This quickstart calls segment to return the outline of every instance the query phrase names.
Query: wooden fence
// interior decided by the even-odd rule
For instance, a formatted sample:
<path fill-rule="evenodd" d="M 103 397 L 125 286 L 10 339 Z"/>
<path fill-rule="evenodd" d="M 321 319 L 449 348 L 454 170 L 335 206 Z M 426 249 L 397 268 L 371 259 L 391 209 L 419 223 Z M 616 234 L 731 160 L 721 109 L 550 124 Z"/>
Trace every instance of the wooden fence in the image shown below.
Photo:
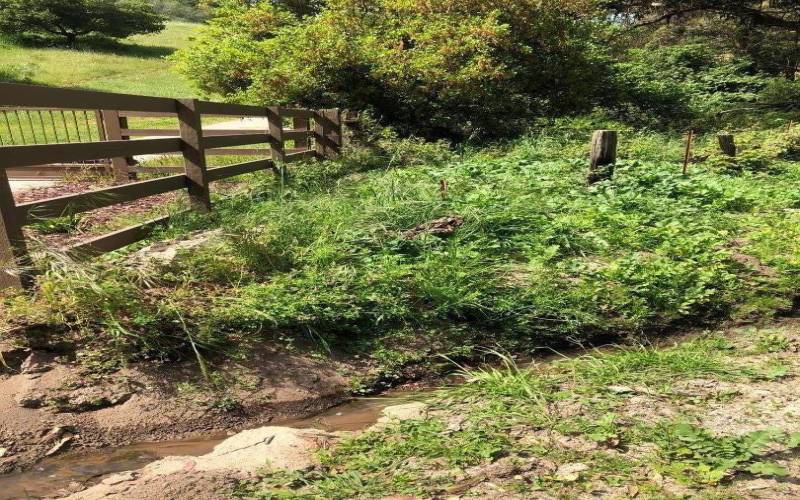
<path fill-rule="evenodd" d="M 17 109 L 99 111 L 105 126 L 101 140 L 84 142 L 14 145 L 0 145 L 0 264 L 6 268 L 0 271 L 0 287 L 32 285 L 31 260 L 23 229 L 34 221 L 79 213 L 164 193 L 187 189 L 192 210 L 207 212 L 211 210 L 210 186 L 212 182 L 251 172 L 277 169 L 277 165 L 304 159 L 337 156 L 342 143 L 341 114 L 338 109 L 318 110 L 226 104 L 192 99 L 175 99 L 52 88 L 15 84 L 0 84 L 0 106 Z M 9 169 L 31 168 L 44 165 L 91 161 L 106 158 L 113 166 L 118 185 L 82 193 L 17 204 L 13 196 L 7 173 Z M 72 255 L 95 255 L 116 250 L 147 237 L 153 229 L 166 223 L 169 217 L 163 217 L 91 239 L 68 249 Z M 131 169 L 129 158 L 138 155 L 156 155 L 178 153 L 183 159 L 182 172 L 159 178 L 128 183 Z M 267 119 L 267 130 L 221 130 L 204 133 L 201 119 L 206 116 L 257 117 Z M 126 121 L 128 116 L 176 116 L 179 131 L 128 129 Z M 272 157 L 208 169 L 206 156 L 214 154 L 242 154 L 265 153 Z M 268 148 L 261 150 L 230 149 L 254 144 L 267 144 Z M 284 128 L 284 119 L 292 120 L 293 128 Z M 294 142 L 295 148 L 287 149 L 286 141 Z"/>

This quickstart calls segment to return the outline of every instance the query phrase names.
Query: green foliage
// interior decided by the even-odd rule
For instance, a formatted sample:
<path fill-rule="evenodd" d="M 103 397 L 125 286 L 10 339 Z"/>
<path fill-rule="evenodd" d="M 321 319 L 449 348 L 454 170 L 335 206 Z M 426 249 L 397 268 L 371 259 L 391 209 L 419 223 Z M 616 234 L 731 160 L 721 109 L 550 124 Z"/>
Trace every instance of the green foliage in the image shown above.
<path fill-rule="evenodd" d="M 210 9 L 208 5 L 201 0 L 147 0 L 152 4 L 155 11 L 169 18 L 197 22 L 201 22 L 207 19 L 210 14 Z"/>
<path fill-rule="evenodd" d="M 732 61 L 722 56 L 710 45 L 700 42 L 662 46 L 651 46 L 631 49 L 623 60 L 614 65 L 615 92 L 611 97 L 611 107 L 620 111 L 625 118 L 641 121 L 655 120 L 672 122 L 672 126 L 689 121 L 710 117 L 723 109 L 755 101 L 761 91 L 768 87 L 771 80 L 753 71 L 749 61 Z"/>
<path fill-rule="evenodd" d="M 717 436 L 702 428 L 686 423 L 661 424 L 654 432 L 654 441 L 658 445 L 665 464 L 665 470 L 680 479 L 687 481 L 698 481 L 704 483 L 717 483 L 740 471 L 762 476 L 787 476 L 788 470 L 767 458 L 776 444 L 792 449 L 797 448 L 800 443 L 800 435 L 788 434 L 777 429 L 760 430 L 737 436 Z"/>
<path fill-rule="evenodd" d="M 0 82 L 9 83 L 28 83 L 33 75 L 30 69 L 23 66 L 12 64 L 4 64 L 0 66 Z"/>
<path fill-rule="evenodd" d="M 713 155 L 706 160 L 706 166 L 711 169 L 727 174 L 736 175 L 747 172 L 752 173 L 758 173 L 777 174 L 783 171 L 782 166 L 759 151 L 745 151 L 740 153 L 735 157 L 726 156 L 721 154 Z"/>
<path fill-rule="evenodd" d="M 717 321 L 741 310 L 749 315 L 768 314 L 790 302 L 798 277 L 797 227 L 787 207 L 800 206 L 793 184 L 798 173 L 792 168 L 772 176 L 727 176 L 698 165 L 690 177 L 681 175 L 679 165 L 665 161 L 620 160 L 613 180 L 586 187 L 584 158 L 563 158 L 586 150 L 580 135 L 562 125 L 553 132 L 518 142 L 509 148 L 453 156 L 446 148 L 413 141 L 382 141 L 377 153 L 350 152 L 339 162 L 320 162 L 294 168 L 281 181 L 269 176 L 253 177 L 248 194 L 219 200 L 211 217 L 190 218 L 172 228 L 172 235 L 198 228 L 224 227 L 224 239 L 183 256 L 168 269 L 150 271 L 144 276 L 100 264 L 72 277 L 66 268 L 42 280 L 41 311 L 51 311 L 56 325 L 66 320 L 74 329 L 110 329 L 121 350 L 130 354 L 193 355 L 185 329 L 193 333 L 193 343 L 203 346 L 239 346 L 266 336 L 313 339 L 325 346 L 355 346 L 364 351 L 394 349 L 389 339 L 405 345 L 411 335 L 423 346 L 403 359 L 418 359 L 426 349 L 465 356 L 489 339 L 507 349 L 558 342 Z M 643 134 L 626 143 L 622 156 L 641 158 L 664 153 L 665 138 Z M 455 217 L 464 222 L 445 236 L 426 231 L 427 225 L 444 217 Z M 731 255 L 747 253 L 773 270 L 769 275 L 756 274 Z M 713 363 L 713 359 L 676 355 L 676 362 Z M 440 180 L 447 180 L 447 191 L 440 191 Z M 379 170 L 375 167 L 418 165 Z"/>
<path fill-rule="evenodd" d="M 411 131 L 430 137 L 496 136 L 518 128 L 526 118 L 556 111 L 561 113 L 589 109 L 604 81 L 584 75 L 601 74 L 605 62 L 594 39 L 595 27 L 581 18 L 589 2 L 534 2 L 511 0 L 490 4 L 480 1 L 449 1 L 441 2 L 384 0 L 366 3 L 355 0 L 329 1 L 317 16 L 301 18 L 281 5 L 262 1 L 251 6 L 235 1 L 226 2 L 192 49 L 183 52 L 179 60 L 184 73 L 195 80 L 200 89 L 236 99 L 268 103 L 292 103 L 374 110 L 376 115 L 405 133 Z"/>
<path fill-rule="evenodd" d="M 0 0 L 0 33 L 13 37 L 36 37 L 73 45 L 79 37 L 94 36 L 113 38 L 124 38 L 131 35 L 157 32 L 164 28 L 164 19 L 154 11 L 151 5 L 143 0 Z"/>
<path fill-rule="evenodd" d="M 790 346 L 790 341 L 783 334 L 776 332 L 771 332 L 767 331 L 758 336 L 757 347 L 760 351 L 772 353 L 781 352 L 787 350 Z"/>

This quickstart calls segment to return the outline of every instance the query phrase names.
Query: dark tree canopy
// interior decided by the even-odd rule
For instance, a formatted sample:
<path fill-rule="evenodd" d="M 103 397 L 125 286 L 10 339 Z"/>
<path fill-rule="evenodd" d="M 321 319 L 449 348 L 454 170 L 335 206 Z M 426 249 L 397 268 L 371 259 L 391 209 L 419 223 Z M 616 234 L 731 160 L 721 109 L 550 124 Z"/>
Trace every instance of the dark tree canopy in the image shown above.
<path fill-rule="evenodd" d="M 607 0 L 602 3 L 609 9 L 619 14 L 627 16 L 638 24 L 652 24 L 669 21 L 686 16 L 715 14 L 730 18 L 745 20 L 757 26 L 774 27 L 789 29 L 800 29 L 800 0 L 770 0 L 766 2 L 747 0 L 664 0 L 657 2 L 650 0 Z"/>
<path fill-rule="evenodd" d="M 71 45 L 80 37 L 90 35 L 114 38 L 123 38 L 131 35 L 157 32 L 164 28 L 164 18 L 153 9 L 152 5 L 142 0 L 0 0 L 0 32 L 14 36 L 35 36 L 59 40 Z"/>

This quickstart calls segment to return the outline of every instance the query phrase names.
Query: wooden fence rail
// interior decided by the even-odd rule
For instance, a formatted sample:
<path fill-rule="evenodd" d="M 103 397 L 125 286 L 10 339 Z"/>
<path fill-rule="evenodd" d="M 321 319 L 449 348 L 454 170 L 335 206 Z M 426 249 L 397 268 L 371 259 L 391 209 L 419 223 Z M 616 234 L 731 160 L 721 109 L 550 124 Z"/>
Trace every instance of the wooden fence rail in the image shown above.
<path fill-rule="evenodd" d="M 333 157 L 339 153 L 341 146 L 341 114 L 339 110 L 318 110 L 255 106 L 212 102 L 193 99 L 172 99 L 14 84 L 0 84 L 0 107 L 11 109 L 53 110 L 91 111 L 103 122 L 102 132 L 86 142 L 14 145 L 0 145 L 0 281 L 0 286 L 32 286 L 31 260 L 23 228 L 36 220 L 70 215 L 177 190 L 187 190 L 193 210 L 204 212 L 211 210 L 210 183 L 246 173 L 277 169 L 279 164 L 315 157 Z M 15 202 L 7 174 L 9 170 L 54 164 L 97 160 L 111 160 L 118 185 L 86 192 L 19 204 Z M 66 250 L 73 256 L 95 255 L 116 250 L 147 237 L 154 229 L 167 223 L 168 216 L 153 220 L 85 241 Z M 175 166 L 141 170 L 175 174 L 165 177 L 129 183 L 130 158 L 137 155 L 155 155 L 177 153 L 183 158 L 182 172 L 177 174 Z M 203 116 L 232 116 L 266 118 L 268 125 L 265 130 L 203 130 Z M 176 117 L 180 130 L 132 129 L 128 126 L 127 117 L 154 116 Z M 208 169 L 207 156 L 214 153 L 240 155 L 269 153 L 271 158 Z M 231 149 L 252 144 L 267 144 L 269 149 L 253 150 Z M 284 128 L 285 119 L 292 119 L 293 129 Z M 292 141 L 295 147 L 287 150 L 286 141 Z"/>

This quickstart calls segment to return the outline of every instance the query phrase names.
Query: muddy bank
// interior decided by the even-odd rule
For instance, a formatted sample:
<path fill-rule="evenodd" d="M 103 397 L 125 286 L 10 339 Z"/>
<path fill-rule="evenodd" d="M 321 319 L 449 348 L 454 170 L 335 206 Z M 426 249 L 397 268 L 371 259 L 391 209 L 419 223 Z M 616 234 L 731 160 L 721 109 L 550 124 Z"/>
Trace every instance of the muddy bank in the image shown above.
<path fill-rule="evenodd" d="M 213 388 L 205 383 L 195 363 L 167 364 L 137 364 L 112 373 L 100 374 L 70 361 L 67 356 L 41 351 L 5 349 L 3 358 L 5 366 L 0 376 L 0 473 L 6 474 L 27 469 L 42 459 L 72 451 L 124 445 L 142 442 L 184 439 L 312 415 L 347 400 L 349 396 L 348 379 L 355 371 L 354 367 L 335 361 L 314 359 L 297 354 L 264 349 L 249 356 L 246 361 L 227 361 L 215 368 Z"/>
<path fill-rule="evenodd" d="M 0 499 L 61 497 L 89 490 L 85 495 L 98 498 L 125 492 L 126 498 L 135 492 L 145 498 L 160 484 L 166 492 L 156 496 L 182 498 L 190 492 L 204 498 L 235 486 L 243 479 L 248 479 L 269 463 L 282 466 L 305 467 L 319 447 L 335 442 L 339 437 L 375 425 L 390 408 L 408 408 L 408 402 L 424 397 L 424 393 L 403 391 L 380 397 L 356 399 L 305 419 L 296 419 L 276 423 L 277 427 L 257 428 L 237 433 L 212 434 L 202 439 L 138 444 L 91 451 L 69 452 L 54 458 L 46 459 L 27 472 L 0 476 Z M 163 481 L 163 476 L 170 476 L 169 481 Z"/>

